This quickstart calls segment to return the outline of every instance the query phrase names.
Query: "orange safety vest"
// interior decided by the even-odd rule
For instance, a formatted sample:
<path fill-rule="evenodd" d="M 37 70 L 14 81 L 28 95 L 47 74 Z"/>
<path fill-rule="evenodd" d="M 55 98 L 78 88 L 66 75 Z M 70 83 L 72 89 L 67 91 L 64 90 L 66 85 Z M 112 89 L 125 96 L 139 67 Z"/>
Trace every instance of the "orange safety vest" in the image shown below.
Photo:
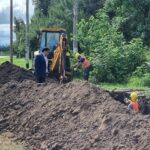
<path fill-rule="evenodd" d="M 85 58 L 84 62 L 82 64 L 82 68 L 84 68 L 85 69 L 90 67 L 91 65 L 90 61 L 89 61 Z"/>
<path fill-rule="evenodd" d="M 136 112 L 140 111 L 139 110 L 139 105 L 137 101 L 135 102 L 131 102 L 131 103 L 133 106 L 133 110 Z"/>

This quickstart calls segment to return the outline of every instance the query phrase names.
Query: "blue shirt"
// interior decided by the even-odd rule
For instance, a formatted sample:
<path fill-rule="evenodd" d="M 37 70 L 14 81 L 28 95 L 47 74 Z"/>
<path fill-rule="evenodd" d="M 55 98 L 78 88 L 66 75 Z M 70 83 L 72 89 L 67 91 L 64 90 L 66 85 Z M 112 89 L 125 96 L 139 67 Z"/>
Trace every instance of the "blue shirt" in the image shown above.
<path fill-rule="evenodd" d="M 78 62 L 81 63 L 83 63 L 85 60 L 86 59 L 81 57 Z"/>

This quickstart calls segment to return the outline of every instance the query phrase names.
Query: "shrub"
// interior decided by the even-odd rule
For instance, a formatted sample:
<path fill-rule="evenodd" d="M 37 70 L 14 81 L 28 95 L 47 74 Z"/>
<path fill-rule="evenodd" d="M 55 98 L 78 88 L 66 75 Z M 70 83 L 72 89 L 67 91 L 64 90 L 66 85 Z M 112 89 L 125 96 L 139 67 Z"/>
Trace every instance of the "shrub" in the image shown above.
<path fill-rule="evenodd" d="M 150 63 L 148 62 L 146 62 L 141 65 L 142 66 L 137 67 L 133 74 L 135 77 L 135 75 L 141 77 L 145 74 L 150 73 Z"/>
<path fill-rule="evenodd" d="M 148 74 L 145 74 L 143 78 L 142 77 L 143 83 L 143 85 L 146 86 L 150 87 L 150 73 L 146 73 Z"/>
<path fill-rule="evenodd" d="M 114 24 L 112 25 L 107 14 L 104 10 L 98 12 L 96 18 L 92 17 L 88 20 L 90 21 L 81 20 L 81 21 L 78 26 L 78 38 L 81 43 L 82 44 L 80 44 L 85 51 L 84 52 L 89 55 L 92 59 L 92 61 L 94 68 L 91 80 L 94 82 L 122 82 L 127 80 L 129 76 L 133 73 L 138 66 L 141 66 L 146 59 L 144 53 L 145 55 L 146 48 L 144 47 L 141 39 L 133 39 L 130 43 L 126 43 L 122 35 Z"/>

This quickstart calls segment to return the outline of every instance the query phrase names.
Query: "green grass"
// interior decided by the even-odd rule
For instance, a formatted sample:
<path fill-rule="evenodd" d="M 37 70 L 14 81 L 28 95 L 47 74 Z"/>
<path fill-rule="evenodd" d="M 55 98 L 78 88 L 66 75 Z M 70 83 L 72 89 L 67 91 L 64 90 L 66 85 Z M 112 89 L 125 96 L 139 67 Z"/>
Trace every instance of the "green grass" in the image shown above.
<path fill-rule="evenodd" d="M 24 68 L 26 67 L 26 62 L 24 58 L 18 58 L 14 57 L 13 59 L 13 63 L 18 66 Z M 11 61 L 10 60 L 9 56 L 0 56 L 0 64 L 1 64 L 7 61 Z M 29 63 L 31 69 L 32 67 L 32 61 L 30 59 Z"/>
<path fill-rule="evenodd" d="M 127 90 L 125 89 L 131 90 L 129 89 L 134 90 L 141 90 L 150 89 L 148 86 L 145 86 L 145 82 L 147 82 L 149 86 L 149 80 L 145 80 L 148 78 L 140 77 L 138 77 L 134 76 L 130 78 L 126 84 L 122 84 L 108 83 L 102 83 L 101 82 L 100 87 L 106 90 L 112 91 L 113 90 Z"/>
<path fill-rule="evenodd" d="M 146 88 L 148 88 L 143 86 L 144 85 L 140 85 L 136 86 L 136 85 L 130 83 L 126 84 L 120 84 L 106 83 L 101 83 L 99 86 L 104 89 L 109 91 L 118 90 L 131 90 L 129 89 L 134 90 L 144 90 Z"/>

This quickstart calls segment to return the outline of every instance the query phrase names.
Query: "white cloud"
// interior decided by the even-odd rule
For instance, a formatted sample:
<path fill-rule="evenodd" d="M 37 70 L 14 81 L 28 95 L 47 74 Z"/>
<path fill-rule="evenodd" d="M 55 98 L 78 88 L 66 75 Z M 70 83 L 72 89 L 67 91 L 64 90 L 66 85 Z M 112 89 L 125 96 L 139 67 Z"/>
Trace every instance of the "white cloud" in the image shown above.
<path fill-rule="evenodd" d="M 1 0 L 0 3 L 0 12 L 9 5 L 9 0 Z"/>
<path fill-rule="evenodd" d="M 9 44 L 9 38 L 10 34 L 9 29 L 9 24 L 10 10 L 9 12 L 10 8 L 10 0 L 0 0 L 0 45 L 7 44 Z M 13 7 L 14 17 L 20 18 L 24 19 L 25 22 L 26 6 L 26 0 L 13 0 Z M 33 14 L 34 12 L 34 6 L 32 4 L 32 0 L 29 0 L 29 7 L 30 19 Z M 15 36 L 14 34 L 14 38 L 15 40 Z"/>
<path fill-rule="evenodd" d="M 0 24 L 4 24 L 8 23 L 9 25 L 10 15 L 10 0 L 0 0 Z M 14 17 L 21 18 L 25 20 L 26 16 L 25 18 L 26 14 L 26 0 L 13 0 L 13 13 Z M 29 10 L 30 18 L 31 18 L 34 12 L 34 5 L 32 4 L 32 0 L 29 0 Z"/>

